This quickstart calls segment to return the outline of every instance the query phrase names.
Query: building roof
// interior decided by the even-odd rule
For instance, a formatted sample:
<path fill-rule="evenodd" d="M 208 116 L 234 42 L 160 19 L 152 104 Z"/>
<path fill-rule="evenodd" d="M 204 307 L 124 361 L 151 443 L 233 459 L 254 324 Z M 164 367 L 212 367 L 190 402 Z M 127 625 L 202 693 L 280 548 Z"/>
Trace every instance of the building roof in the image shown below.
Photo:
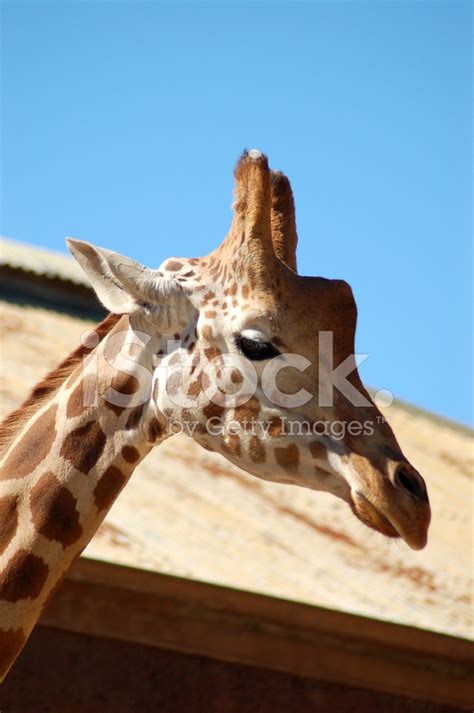
<path fill-rule="evenodd" d="M 90 287 L 89 281 L 85 274 L 78 264 L 67 255 L 41 247 L 31 245 L 0 236 L 0 266 L 5 266 L 15 269 L 84 286 Z"/>
<path fill-rule="evenodd" d="M 205 451 L 184 436 L 175 436 L 156 449 L 140 465 L 85 552 L 86 557 L 336 609 L 469 638 L 474 634 L 470 601 L 472 589 L 472 432 L 416 408 L 395 404 L 385 411 L 406 454 L 427 480 L 433 514 L 428 547 L 416 553 L 369 530 L 356 520 L 345 504 L 328 494 L 260 481 L 234 467 L 221 456 Z M 0 398 L 2 416 L 19 404 L 34 383 L 78 344 L 81 332 L 91 323 L 41 308 L 4 303 L 0 307 L 0 324 L 3 340 Z"/>

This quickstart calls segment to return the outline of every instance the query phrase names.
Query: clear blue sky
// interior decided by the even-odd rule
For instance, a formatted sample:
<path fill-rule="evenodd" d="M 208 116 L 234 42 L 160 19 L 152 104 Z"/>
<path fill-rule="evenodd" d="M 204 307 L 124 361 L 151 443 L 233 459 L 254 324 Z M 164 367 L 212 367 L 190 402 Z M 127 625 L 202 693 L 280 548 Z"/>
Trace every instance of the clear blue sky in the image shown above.
<path fill-rule="evenodd" d="M 62 251 L 67 234 L 124 252 L 153 267 L 170 255 L 194 256 L 207 253 L 219 243 L 229 226 L 233 164 L 244 147 L 258 147 L 269 155 L 272 166 L 284 170 L 291 179 L 297 203 L 300 273 L 348 279 L 359 305 L 358 351 L 372 354 L 360 371 L 367 383 L 391 390 L 400 398 L 465 423 L 471 421 L 471 135 L 471 3 L 462 1 L 189 3 L 133 2 L 17 2 L 3 2 L 3 199 L 2 234 Z"/>

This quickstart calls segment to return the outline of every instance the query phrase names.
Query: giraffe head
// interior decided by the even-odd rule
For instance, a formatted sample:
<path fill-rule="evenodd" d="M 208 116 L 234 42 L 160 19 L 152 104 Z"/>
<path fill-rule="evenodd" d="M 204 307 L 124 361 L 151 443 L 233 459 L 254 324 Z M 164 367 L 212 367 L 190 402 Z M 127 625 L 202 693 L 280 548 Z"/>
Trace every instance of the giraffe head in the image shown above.
<path fill-rule="evenodd" d="M 361 522 L 389 537 L 401 537 L 415 550 L 425 546 L 431 513 L 424 480 L 404 456 L 391 429 L 364 388 L 357 371 L 354 350 L 357 310 L 350 286 L 343 281 L 301 276 L 297 274 L 295 254 L 297 239 L 292 191 L 287 177 L 269 169 L 266 157 L 256 150 L 245 153 L 237 165 L 233 223 L 223 243 L 207 257 L 191 259 L 169 258 L 155 271 L 117 254 L 70 238 L 69 248 L 87 273 L 100 300 L 110 312 L 129 315 L 129 330 L 149 335 L 151 357 L 142 422 L 159 421 L 161 437 L 183 430 L 207 449 L 220 452 L 233 463 L 260 478 L 330 492 L 347 502 Z"/>

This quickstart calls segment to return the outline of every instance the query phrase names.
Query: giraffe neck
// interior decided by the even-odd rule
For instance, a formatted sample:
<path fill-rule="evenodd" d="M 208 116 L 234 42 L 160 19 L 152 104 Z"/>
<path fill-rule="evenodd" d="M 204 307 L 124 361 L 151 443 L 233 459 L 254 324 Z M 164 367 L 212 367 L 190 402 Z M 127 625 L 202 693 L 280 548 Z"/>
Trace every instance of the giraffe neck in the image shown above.
<path fill-rule="evenodd" d="M 146 403 L 126 408 L 121 399 L 133 397 L 139 380 L 131 373 L 118 372 L 106 361 L 107 351 L 116 353 L 124 342 L 121 335 L 129 333 L 129 321 L 125 317 L 90 354 L 85 365 L 80 363 L 63 383 L 23 425 L 6 450 L 0 481 L 0 681 L 4 678 L 39 617 L 50 595 L 74 561 L 92 538 L 111 506 L 138 464 L 164 435 L 157 415 L 148 415 Z M 116 403 L 107 402 L 103 396 L 112 387 Z M 150 356 L 146 356 L 133 362 L 143 367 Z"/>

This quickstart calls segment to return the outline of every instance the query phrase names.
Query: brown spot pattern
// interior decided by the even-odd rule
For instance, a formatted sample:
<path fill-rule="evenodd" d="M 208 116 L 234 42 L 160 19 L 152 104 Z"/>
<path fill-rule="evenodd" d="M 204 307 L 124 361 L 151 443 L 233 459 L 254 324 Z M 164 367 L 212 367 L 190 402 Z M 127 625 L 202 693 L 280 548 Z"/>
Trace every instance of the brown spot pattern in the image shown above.
<path fill-rule="evenodd" d="M 56 437 L 55 423 L 57 411 L 57 404 L 50 407 L 45 413 L 40 416 L 26 432 L 7 458 L 2 471 L 2 479 L 22 478 L 32 472 L 44 459 L 48 455 Z"/>
<path fill-rule="evenodd" d="M 139 452 L 136 447 L 130 446 L 124 446 L 122 449 L 122 455 L 124 459 L 127 463 L 135 463 L 139 460 L 140 454 L 139 456 Z"/>
<path fill-rule="evenodd" d="M 176 261 L 171 260 L 167 262 L 165 266 L 165 270 L 174 272 L 179 270 L 183 267 L 183 263 Z"/>
<path fill-rule="evenodd" d="M 249 448 L 249 455 L 251 459 L 254 463 L 261 463 L 265 462 L 266 458 L 266 454 L 265 449 L 263 445 L 257 436 L 253 436 L 250 441 Z"/>
<path fill-rule="evenodd" d="M 93 393 L 92 389 L 95 387 L 95 379 L 91 376 L 87 376 L 78 384 L 70 396 L 67 405 L 66 411 L 67 419 L 81 415 L 88 406 L 88 401 Z"/>
<path fill-rule="evenodd" d="M 16 602 L 27 598 L 36 599 L 42 590 L 48 576 L 49 568 L 40 557 L 25 550 L 19 550 L 10 560 L 4 570 L 0 575 L 0 599 L 12 602 Z"/>
<path fill-rule="evenodd" d="M 39 533 L 48 539 L 59 542 L 64 548 L 73 544 L 79 540 L 83 533 L 83 529 L 79 522 L 79 513 L 76 507 L 77 501 L 69 490 L 61 484 L 52 472 L 46 472 L 32 489 L 30 496 L 30 504 L 32 521 Z"/>
<path fill-rule="evenodd" d="M 197 396 L 201 393 L 203 389 L 202 388 L 200 379 L 199 378 L 193 382 L 191 382 L 187 390 L 187 395 L 196 397 Z"/>
<path fill-rule="evenodd" d="M 116 404 L 112 403 L 107 399 L 104 399 L 106 407 L 112 411 L 118 416 L 121 414 L 125 407 L 120 406 Z"/>
<path fill-rule="evenodd" d="M 148 440 L 151 442 L 156 442 L 161 436 L 163 432 L 163 429 L 160 423 L 156 417 L 153 417 L 150 422 L 148 428 Z"/>
<path fill-rule="evenodd" d="M 299 462 L 299 452 L 298 447 L 294 444 L 289 444 L 287 447 L 275 448 L 275 457 L 278 464 L 282 467 L 288 470 L 289 469 L 293 470 L 297 469 Z"/>
<path fill-rule="evenodd" d="M 171 367 L 171 365 L 181 364 L 182 360 L 182 355 L 178 352 L 174 352 L 169 359 L 168 363 Z"/>
<path fill-rule="evenodd" d="M 240 437 L 234 433 L 230 433 L 226 435 L 226 439 L 223 443 L 223 447 L 225 451 L 232 455 L 236 457 L 241 457 L 241 450 Z"/>
<path fill-rule="evenodd" d="M 223 417 L 222 416 L 225 411 L 225 408 L 219 405 L 212 402 L 209 402 L 203 409 L 203 414 L 206 419 L 217 418 Z"/>
<path fill-rule="evenodd" d="M 208 341 L 212 339 L 213 335 L 212 327 L 209 325 L 204 325 L 202 329 L 202 335 L 204 339 L 208 340 Z"/>
<path fill-rule="evenodd" d="M 268 423 L 269 424 L 268 429 L 268 433 L 271 438 L 277 438 L 281 436 L 284 431 L 284 423 L 281 417 L 272 417 Z"/>
<path fill-rule="evenodd" d="M 177 394 L 181 391 L 183 379 L 182 378 L 182 373 L 179 371 L 173 371 L 166 381 L 166 391 L 168 395 L 173 396 Z"/>
<path fill-rule="evenodd" d="M 117 497 L 126 482 L 126 478 L 120 469 L 115 466 L 110 466 L 101 477 L 94 489 L 93 495 L 95 504 L 99 510 L 108 509 Z"/>
<path fill-rule="evenodd" d="M 106 441 L 106 437 L 99 424 L 94 421 L 90 421 L 83 426 L 77 428 L 67 435 L 61 447 L 60 455 L 70 462 L 76 469 L 85 474 L 89 473 L 91 469 L 95 466 L 101 455 L 104 449 Z"/>
<path fill-rule="evenodd" d="M 1 498 L 0 499 L 0 556 L 4 552 L 12 540 L 16 532 L 18 525 L 18 511 L 17 513 L 18 499 L 16 496 L 6 496 Z"/>
<path fill-rule="evenodd" d="M 127 430 L 131 430 L 137 428 L 138 425 L 142 417 L 144 406 L 142 403 L 142 405 L 135 407 L 130 413 L 127 419 L 126 426 L 125 426 Z"/>
<path fill-rule="evenodd" d="M 122 372 L 120 374 L 115 376 L 112 380 L 112 387 L 119 392 L 126 395 L 130 395 L 136 393 L 139 388 L 139 383 L 137 378 L 133 375 Z"/>
<path fill-rule="evenodd" d="M 327 454 L 326 448 L 324 446 L 319 440 L 309 442 L 309 447 L 312 457 L 316 459 L 325 459 Z"/>
<path fill-rule="evenodd" d="M 111 384 L 112 389 L 123 395 L 132 395 L 138 391 L 139 387 L 138 379 L 134 376 L 123 372 L 121 372 L 113 377 Z M 105 405 L 117 415 L 120 415 L 126 407 L 111 402 L 109 398 L 105 398 Z"/>
<path fill-rule="evenodd" d="M 238 384 L 242 383 L 243 379 L 243 377 L 240 371 L 236 369 L 232 369 L 230 377 L 233 384 Z"/>
<path fill-rule="evenodd" d="M 206 358 L 210 361 L 212 361 L 218 357 L 219 357 L 223 354 L 222 353 L 218 348 L 214 347 L 210 347 L 203 350 Z"/>
<path fill-rule="evenodd" d="M 257 417 L 260 412 L 260 401 L 255 397 L 253 397 L 245 403 L 235 408 L 234 415 L 235 420 L 241 423 L 245 420 L 251 420 Z"/>

